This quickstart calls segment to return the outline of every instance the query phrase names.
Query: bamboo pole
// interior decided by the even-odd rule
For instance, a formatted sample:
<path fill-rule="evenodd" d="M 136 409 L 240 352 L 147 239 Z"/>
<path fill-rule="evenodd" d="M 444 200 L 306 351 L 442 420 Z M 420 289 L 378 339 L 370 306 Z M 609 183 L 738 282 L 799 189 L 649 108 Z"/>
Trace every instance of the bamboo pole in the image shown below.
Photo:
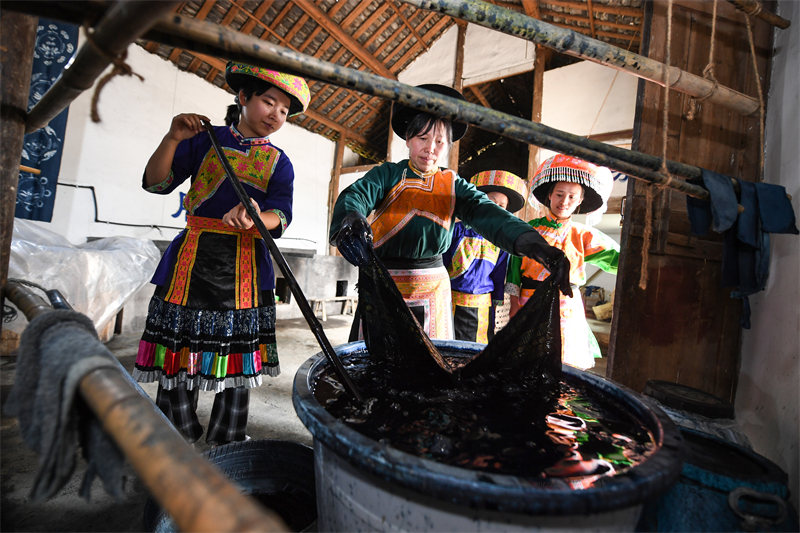
<path fill-rule="evenodd" d="M 559 52 L 621 70 L 662 86 L 668 86 L 673 90 L 723 106 L 745 116 L 756 115 L 760 109 L 758 100 L 712 81 L 677 68 L 592 38 L 575 31 L 560 27 L 478 0 L 401 0 L 420 8 L 438 12 L 546 46 Z"/>
<path fill-rule="evenodd" d="M 223 531 L 289 531 L 283 520 L 275 513 L 262 507 L 251 497 L 243 493 L 216 467 L 199 455 L 167 421 L 151 400 L 138 389 L 120 364 L 119 369 L 107 368 L 96 369 L 83 377 L 79 384 L 80 394 L 101 423 L 105 431 L 116 443 L 149 491 L 162 507 L 174 520 L 180 531 L 217 533 Z M 53 310 L 46 302 L 20 283 L 8 281 L 7 296 L 30 320 Z M 87 330 L 84 344 L 86 357 L 107 351 L 106 347 Z"/>
<path fill-rule="evenodd" d="M 662 158 L 624 149 L 589 139 L 464 101 L 452 98 L 375 75 L 331 63 L 210 23 L 195 20 L 188 17 L 173 14 L 164 17 L 145 34 L 144 38 L 168 45 L 286 71 L 342 87 L 381 97 L 416 109 L 470 124 L 506 137 L 581 158 L 599 165 L 609 167 L 636 178 L 662 185 L 700 199 L 709 199 L 708 191 L 704 188 L 671 176 L 699 179 L 703 171 L 698 167 L 667 160 L 668 177 L 660 171 Z"/>
<path fill-rule="evenodd" d="M 739 10 L 749 15 L 758 17 L 771 25 L 781 29 L 785 29 L 789 27 L 791 23 L 790 21 L 774 13 L 768 11 L 764 11 L 761 2 L 754 0 L 727 0 Z"/>
<path fill-rule="evenodd" d="M 35 131 L 45 126 L 84 91 L 92 87 L 98 77 L 111 63 L 123 57 L 128 47 L 161 16 L 171 11 L 178 2 L 174 1 L 146 0 L 131 0 L 117 3 L 110 8 L 90 34 L 89 40 L 79 49 L 72 62 L 36 105 L 29 111 L 26 123 L 26 134 Z"/>

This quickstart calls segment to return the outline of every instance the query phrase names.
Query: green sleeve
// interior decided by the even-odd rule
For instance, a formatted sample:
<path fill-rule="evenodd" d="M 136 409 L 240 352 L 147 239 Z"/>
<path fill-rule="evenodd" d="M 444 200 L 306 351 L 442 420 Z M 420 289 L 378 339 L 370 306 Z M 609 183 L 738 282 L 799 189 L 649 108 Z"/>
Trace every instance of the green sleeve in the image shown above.
<path fill-rule="evenodd" d="M 521 274 L 522 258 L 518 256 L 510 255 L 509 260 L 507 268 L 506 283 L 518 286 L 521 286 Z"/>
<path fill-rule="evenodd" d="M 373 168 L 355 182 L 343 190 L 339 195 L 333 209 L 329 234 L 329 239 L 332 240 L 339 230 L 344 217 L 348 212 L 355 211 L 360 213 L 366 217 L 382 200 L 393 184 L 392 179 L 397 164 L 386 163 Z"/>
<path fill-rule="evenodd" d="M 598 267 L 604 271 L 613 274 L 617 274 L 620 251 L 613 249 L 607 249 L 591 255 L 587 255 L 584 259 L 585 263 L 591 264 Z"/>
<path fill-rule="evenodd" d="M 512 254 L 514 253 L 513 245 L 519 235 L 531 230 L 530 226 L 490 200 L 486 194 L 480 191 L 461 177 L 457 177 L 455 183 L 456 204 L 455 211 L 455 216 L 473 228 L 480 234 L 494 244 Z"/>
<path fill-rule="evenodd" d="M 619 245 L 610 237 L 595 227 L 590 228 L 592 249 L 597 250 L 590 254 L 586 254 L 584 258 L 585 263 L 594 265 L 606 272 L 613 274 L 617 274 L 620 251 L 619 253 Z"/>

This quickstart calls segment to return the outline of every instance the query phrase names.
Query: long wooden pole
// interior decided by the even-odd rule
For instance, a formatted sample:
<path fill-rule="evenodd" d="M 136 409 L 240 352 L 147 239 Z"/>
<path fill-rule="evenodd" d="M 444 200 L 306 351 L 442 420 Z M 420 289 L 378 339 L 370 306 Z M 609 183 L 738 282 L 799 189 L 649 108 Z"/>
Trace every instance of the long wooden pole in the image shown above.
<path fill-rule="evenodd" d="M 712 103 L 720 105 L 746 116 L 757 114 L 760 108 L 758 100 L 729 88 L 716 84 L 712 81 L 680 69 L 592 38 L 575 31 L 553 25 L 501 7 L 478 0 L 401 0 L 420 8 L 438 12 L 546 46 L 562 53 L 618 69 L 652 82 Z"/>
<path fill-rule="evenodd" d="M 521 118 L 375 75 L 328 62 L 213 24 L 174 14 L 162 18 L 144 37 L 168 45 L 277 69 L 388 99 L 416 109 L 470 124 L 506 137 L 578 157 L 602 166 L 606 166 L 634 177 L 670 188 L 701 199 L 709 199 L 709 194 L 705 188 L 682 181 L 676 177 L 700 179 L 703 170 L 694 166 L 667 160 L 668 176 L 661 172 L 661 158 L 595 141 Z"/>
<path fill-rule="evenodd" d="M 144 0 L 133 0 L 120 2 L 112 6 L 90 34 L 89 40 L 80 48 L 73 61 L 63 72 L 61 76 L 30 111 L 26 123 L 26 134 L 35 131 L 45 126 L 84 91 L 92 87 L 96 80 L 105 69 L 118 58 L 122 58 L 127 48 L 159 18 L 173 9 L 178 1 Z"/>
<path fill-rule="evenodd" d="M 37 18 L 17 13 L 3 11 L 0 21 L 0 46 L 2 62 L 0 64 L 0 92 L 1 96 L 0 119 L 0 207 L 0 310 L 3 305 L 5 297 L 5 288 L 8 276 L 15 210 L 27 107 L 33 59 L 33 50 L 36 34 Z"/>
<path fill-rule="evenodd" d="M 79 392 L 108 434 L 118 446 L 149 491 L 175 522 L 179 530 L 215 533 L 222 531 L 289 531 L 284 521 L 275 513 L 261 506 L 251 497 L 245 494 L 216 467 L 197 453 L 167 421 L 152 401 L 138 389 L 121 364 L 117 370 L 112 367 L 99 368 L 84 376 L 79 384 Z M 8 299 L 16 305 L 30 321 L 52 309 L 45 301 L 21 284 L 11 281 L 8 285 Z M 107 348 L 87 330 L 84 345 L 86 357 L 107 352 Z"/>

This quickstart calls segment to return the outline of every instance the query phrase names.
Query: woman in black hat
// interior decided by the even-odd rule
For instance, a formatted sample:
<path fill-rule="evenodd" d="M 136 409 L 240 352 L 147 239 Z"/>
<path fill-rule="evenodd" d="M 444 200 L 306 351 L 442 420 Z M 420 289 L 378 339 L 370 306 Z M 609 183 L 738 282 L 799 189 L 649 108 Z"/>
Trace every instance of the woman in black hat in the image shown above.
<path fill-rule="evenodd" d="M 438 163 L 445 156 L 453 142 L 461 138 L 466 131 L 466 125 L 400 105 L 395 105 L 392 121 L 393 131 L 406 141 L 410 157 L 397 163 L 387 162 L 371 170 L 339 195 L 333 211 L 330 238 L 347 260 L 357 265 L 359 258 L 350 256 L 347 243 L 354 240 L 371 241 L 377 255 L 385 265 L 407 303 L 430 338 L 453 339 L 449 274 L 443 264 L 442 255 L 450 245 L 455 217 L 461 219 L 491 241 L 505 250 L 535 258 L 546 264 L 559 280 L 565 279 L 570 267 L 562 251 L 551 246 L 532 228 L 499 206 L 452 170 L 439 167 Z M 429 84 L 418 87 L 453 98 L 464 99 L 458 91 L 442 85 Z M 357 338 L 359 315 L 357 311 L 351 340 Z M 569 291 L 568 282 L 559 285 Z"/>

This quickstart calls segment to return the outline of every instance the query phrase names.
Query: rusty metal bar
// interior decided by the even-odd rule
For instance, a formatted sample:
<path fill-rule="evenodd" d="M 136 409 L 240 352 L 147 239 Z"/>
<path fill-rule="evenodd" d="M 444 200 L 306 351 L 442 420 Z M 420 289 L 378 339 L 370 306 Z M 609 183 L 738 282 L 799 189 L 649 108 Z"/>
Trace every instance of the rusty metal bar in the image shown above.
<path fill-rule="evenodd" d="M 251 497 L 243 493 L 216 467 L 199 455 L 169 423 L 151 400 L 141 392 L 120 364 L 119 369 L 103 368 L 89 373 L 80 382 L 79 391 L 106 431 L 116 443 L 152 495 L 173 519 L 180 531 L 219 533 L 227 531 L 289 531 L 284 521 L 275 513 L 261 506 Z M 5 295 L 30 319 L 53 310 L 46 302 L 20 283 L 9 281 Z M 107 351 L 106 347 L 87 331 L 85 347 L 87 356 Z"/>
<path fill-rule="evenodd" d="M 617 170 L 635 178 L 658 184 L 700 199 L 709 199 L 709 192 L 704 188 L 687 182 L 677 177 L 699 179 L 702 175 L 702 168 L 673 161 L 665 162 L 670 175 L 661 172 L 662 158 L 599 142 L 481 106 L 371 74 L 321 60 L 227 28 L 175 14 L 165 16 L 144 35 L 145 39 L 190 50 L 285 71 L 376 96 L 453 120 L 465 122 L 512 139 L 578 157 L 596 164 Z"/>
<path fill-rule="evenodd" d="M 157 20 L 163 15 L 171 11 L 178 2 L 157 0 L 132 0 L 118 2 L 109 9 L 98 24 L 87 36 L 87 42 L 79 49 L 72 62 L 36 105 L 28 113 L 25 133 L 30 133 L 45 126 L 85 90 L 89 89 L 104 70 L 115 61 L 123 58 L 128 47 Z"/>
<path fill-rule="evenodd" d="M 709 102 L 720 105 L 746 116 L 755 115 L 760 111 L 759 100 L 699 76 L 617 47 L 566 28 L 559 27 L 511 10 L 478 0 L 400 0 L 420 8 L 438 12 L 546 46 L 562 53 L 618 69 L 649 81 Z"/>

